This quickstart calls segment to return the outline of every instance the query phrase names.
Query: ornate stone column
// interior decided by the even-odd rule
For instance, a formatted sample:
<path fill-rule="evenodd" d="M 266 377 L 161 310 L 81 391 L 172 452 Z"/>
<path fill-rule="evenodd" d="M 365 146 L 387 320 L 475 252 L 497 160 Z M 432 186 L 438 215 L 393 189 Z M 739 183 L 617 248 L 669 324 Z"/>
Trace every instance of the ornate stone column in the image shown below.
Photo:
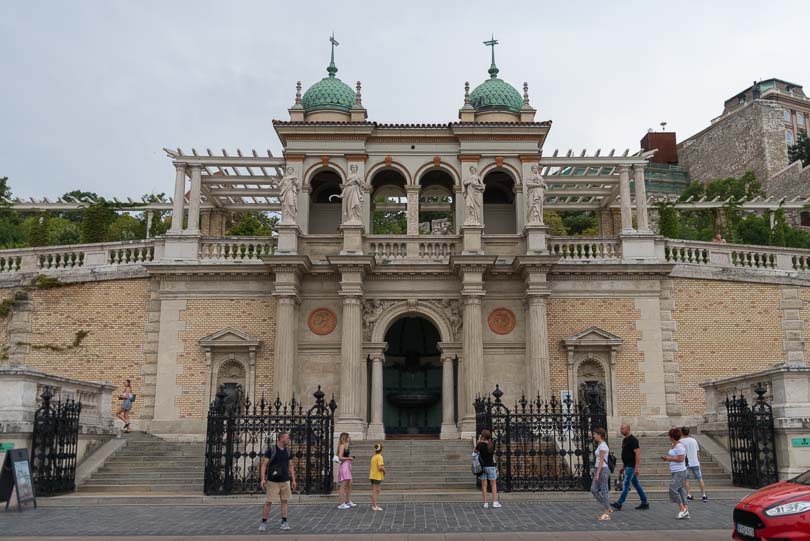
<path fill-rule="evenodd" d="M 513 265 L 516 272 L 522 273 L 526 287 L 526 329 L 525 333 L 526 361 L 526 384 L 525 388 L 527 396 L 532 397 L 539 395 L 545 399 L 549 398 L 551 392 L 549 351 L 548 342 L 547 301 L 550 291 L 547 280 L 547 274 L 557 260 L 557 256 L 521 256 L 515 260 Z"/>
<path fill-rule="evenodd" d="M 441 439 L 458 439 L 458 430 L 455 423 L 454 370 L 455 355 L 447 353 L 443 353 L 441 357 L 442 369 L 442 412 Z"/>
<path fill-rule="evenodd" d="M 419 201 L 420 187 L 418 186 L 406 185 L 407 203 L 407 235 L 419 235 Z"/>
<path fill-rule="evenodd" d="M 201 192 L 201 174 L 202 164 L 191 164 L 191 188 L 189 198 L 189 210 L 186 234 L 198 235 L 200 231 L 199 225 L 200 221 Z"/>
<path fill-rule="evenodd" d="M 371 364 L 372 362 L 371 378 L 370 420 L 366 437 L 370 440 L 385 440 L 385 432 L 383 422 L 383 370 L 384 354 L 380 352 L 369 357 Z"/>
<path fill-rule="evenodd" d="M 170 228 L 168 231 L 169 234 L 180 234 L 183 229 L 183 221 L 185 194 L 185 188 L 186 170 L 187 164 L 182 162 L 175 162 L 176 172 L 176 176 L 174 193 L 174 197 L 172 203 L 172 219 Z"/>
<path fill-rule="evenodd" d="M 622 234 L 636 232 L 633 228 L 632 218 L 631 195 L 629 181 L 629 166 L 623 164 L 618 166 L 619 172 L 619 183 L 621 203 Z"/>
<path fill-rule="evenodd" d="M 633 167 L 635 191 L 637 228 L 640 233 L 652 233 L 649 227 L 646 187 L 645 182 L 645 164 L 635 164 Z"/>
<path fill-rule="evenodd" d="M 151 238 L 151 232 L 154 214 L 154 211 L 150 210 L 146 211 L 146 239 Z"/>

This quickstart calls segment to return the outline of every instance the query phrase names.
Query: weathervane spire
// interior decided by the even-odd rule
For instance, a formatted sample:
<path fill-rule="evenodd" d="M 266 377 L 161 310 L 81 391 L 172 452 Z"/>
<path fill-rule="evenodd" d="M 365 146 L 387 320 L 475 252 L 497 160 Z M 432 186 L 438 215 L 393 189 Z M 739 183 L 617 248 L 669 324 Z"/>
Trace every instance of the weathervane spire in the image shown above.
<path fill-rule="evenodd" d="M 329 77 L 335 77 L 335 73 L 337 73 L 338 69 L 335 64 L 334 59 L 334 54 L 335 46 L 339 46 L 339 42 L 334 38 L 334 33 L 333 31 L 329 39 L 331 45 L 331 56 L 330 63 L 327 69 L 328 74 L 329 72 Z"/>
<path fill-rule="evenodd" d="M 496 78 L 499 71 L 495 64 L 494 53 L 494 48 L 499 42 L 494 38 L 494 34 L 491 34 L 491 39 L 483 42 L 484 45 L 491 47 L 491 65 L 488 71 L 491 78 Z"/>

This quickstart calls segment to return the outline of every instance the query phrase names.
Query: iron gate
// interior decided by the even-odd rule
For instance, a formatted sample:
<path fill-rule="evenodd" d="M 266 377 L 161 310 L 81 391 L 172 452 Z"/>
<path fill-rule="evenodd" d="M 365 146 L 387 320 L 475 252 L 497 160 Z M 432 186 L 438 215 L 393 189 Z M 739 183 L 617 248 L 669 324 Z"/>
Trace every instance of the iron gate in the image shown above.
<path fill-rule="evenodd" d="M 315 404 L 305 411 L 303 404 L 293 399 L 286 405 L 278 399 L 271 405 L 262 398 L 258 403 L 251 403 L 249 398 L 228 404 L 223 386 L 220 386 L 216 399 L 209 409 L 206 442 L 206 456 L 204 480 L 204 491 L 206 495 L 251 494 L 260 493 L 260 464 L 264 453 L 270 445 L 274 445 L 276 436 L 283 431 L 289 433 L 291 441 L 289 446 L 299 492 L 310 494 L 329 494 L 333 488 L 334 415 L 337 405 L 334 398 L 327 404 L 320 386 L 314 394 Z"/>
<path fill-rule="evenodd" d="M 484 429 L 491 430 L 495 447 L 494 456 L 498 470 L 498 491 L 573 491 L 590 490 L 592 458 L 593 452 L 592 431 L 598 427 L 606 428 L 606 413 L 596 405 L 592 406 L 576 404 L 569 396 L 559 402 L 554 395 L 548 402 L 539 398 L 530 401 L 524 395 L 511 410 L 502 402 L 503 391 L 496 384 L 496 389 L 487 397 L 478 397 L 474 404 L 476 415 L 476 429 L 478 434 Z"/>
<path fill-rule="evenodd" d="M 766 390 L 760 383 L 754 392 L 758 395 L 750 407 L 745 396 L 726 398 L 725 405 L 727 409 L 729 444 L 732 466 L 732 478 L 734 485 L 751 488 L 759 488 L 777 482 L 778 476 L 775 448 L 775 436 L 772 409 L 765 397 Z"/>
<path fill-rule="evenodd" d="M 53 402 L 53 389 L 47 385 L 41 397 L 42 403 L 35 413 L 33 429 L 32 444 L 31 473 L 36 496 L 50 496 L 75 491 L 75 481 L 80 413 L 82 408 L 81 403 L 71 400 Z"/>

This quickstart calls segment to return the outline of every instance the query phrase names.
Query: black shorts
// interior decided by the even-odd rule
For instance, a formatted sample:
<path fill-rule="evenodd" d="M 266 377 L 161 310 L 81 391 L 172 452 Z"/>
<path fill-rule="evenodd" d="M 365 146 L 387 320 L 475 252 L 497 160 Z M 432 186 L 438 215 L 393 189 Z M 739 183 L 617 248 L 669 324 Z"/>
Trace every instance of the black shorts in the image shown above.
<path fill-rule="evenodd" d="M 370 479 L 370 483 L 373 485 L 380 485 L 382 484 L 382 480 L 378 480 Z"/>

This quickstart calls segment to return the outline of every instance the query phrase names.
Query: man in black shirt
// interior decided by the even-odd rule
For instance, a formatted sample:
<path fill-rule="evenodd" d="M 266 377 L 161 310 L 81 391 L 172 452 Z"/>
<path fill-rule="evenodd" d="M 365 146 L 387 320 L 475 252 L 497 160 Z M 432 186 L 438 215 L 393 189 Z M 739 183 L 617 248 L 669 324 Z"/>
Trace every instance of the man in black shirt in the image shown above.
<path fill-rule="evenodd" d="M 296 486 L 294 465 L 291 460 L 291 453 L 289 447 L 290 438 L 288 433 L 282 432 L 277 435 L 276 443 L 269 446 L 261 462 L 260 473 L 260 484 L 262 489 L 266 491 L 266 500 L 264 504 L 261 523 L 258 531 L 263 532 L 267 530 L 267 520 L 270 513 L 273 496 L 278 495 L 281 506 L 281 530 L 291 529 L 287 521 L 288 507 L 288 500 Z"/>
<path fill-rule="evenodd" d="M 623 463 L 620 473 L 624 475 L 623 489 L 617 502 L 610 504 L 616 510 L 621 510 L 629 492 L 631 483 L 639 495 L 642 503 L 635 509 L 649 509 L 649 505 L 647 497 L 638 479 L 640 459 L 640 448 L 638 439 L 632 435 L 630 426 L 626 423 L 623 423 L 620 428 L 621 433 L 623 437 L 621 458 Z"/>

